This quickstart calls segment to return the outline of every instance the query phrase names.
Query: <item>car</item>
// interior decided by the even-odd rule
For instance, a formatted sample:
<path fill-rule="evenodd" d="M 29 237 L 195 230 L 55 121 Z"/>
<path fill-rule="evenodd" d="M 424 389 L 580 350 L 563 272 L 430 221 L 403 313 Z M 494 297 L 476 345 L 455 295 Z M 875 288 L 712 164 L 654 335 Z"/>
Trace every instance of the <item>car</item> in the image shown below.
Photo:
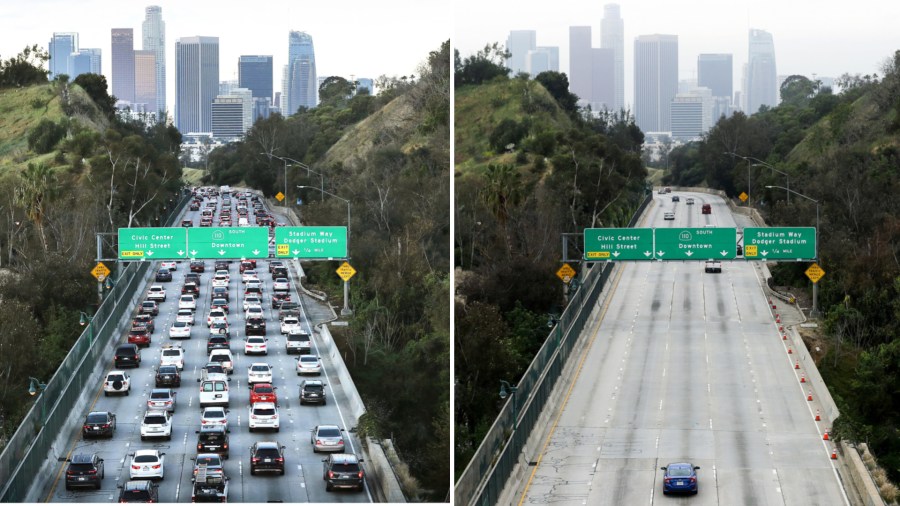
<path fill-rule="evenodd" d="M 197 453 L 217 453 L 227 460 L 229 456 L 229 441 L 227 425 L 215 424 L 201 426 L 200 430 L 196 431 L 198 435 L 197 446 Z"/>
<path fill-rule="evenodd" d="M 668 212 L 664 212 L 664 220 L 674 220 L 675 218 L 675 213 L 670 211 L 666 211 Z"/>
<path fill-rule="evenodd" d="M 133 480 L 127 482 L 123 485 L 118 486 L 120 489 L 118 503 L 159 503 L 158 485 L 149 480 Z"/>
<path fill-rule="evenodd" d="M 214 264 L 214 270 L 217 271 L 223 270 L 227 271 L 229 268 L 229 263 L 231 263 L 227 260 L 216 260 Z"/>
<path fill-rule="evenodd" d="M 175 345 L 171 344 L 166 344 L 161 349 L 161 354 L 160 365 L 175 365 L 179 370 L 183 370 L 184 366 L 184 351 L 180 344 Z"/>
<path fill-rule="evenodd" d="M 130 376 L 123 371 L 119 370 L 112 370 L 107 375 L 104 382 L 104 396 L 108 396 L 113 393 L 117 393 L 126 395 L 130 395 Z"/>
<path fill-rule="evenodd" d="M 196 297 L 192 294 L 182 294 L 179 300 L 178 309 L 185 309 L 196 310 Z"/>
<path fill-rule="evenodd" d="M 230 296 L 229 291 L 227 287 L 212 287 L 211 297 L 212 299 L 221 298 L 226 300 L 226 301 L 230 300 Z"/>
<path fill-rule="evenodd" d="M 686 199 L 686 205 L 694 205 L 695 201 L 694 198 L 690 197 L 689 197 L 687 198 Z"/>
<path fill-rule="evenodd" d="M 101 483 L 105 475 L 104 460 L 95 453 L 89 454 L 75 454 L 71 458 L 66 460 L 68 464 L 65 475 L 65 490 L 71 490 L 75 487 L 92 486 L 98 490 L 101 489 Z"/>
<path fill-rule="evenodd" d="M 82 429 L 82 435 L 84 438 L 104 436 L 112 438 L 116 428 L 116 415 L 108 411 L 91 411 L 86 417 Z"/>
<path fill-rule="evenodd" d="M 266 363 L 259 362 L 253 363 L 248 367 L 248 376 L 247 383 L 252 386 L 255 383 L 272 383 L 273 377 L 273 372 L 271 367 Z"/>
<path fill-rule="evenodd" d="M 168 282 L 172 281 L 172 275 L 170 269 L 159 269 L 155 276 L 155 282 Z"/>
<path fill-rule="evenodd" d="M 276 394 L 277 387 L 272 386 L 273 385 L 269 382 L 264 383 L 255 383 L 250 386 L 250 406 L 258 402 L 269 402 L 277 405 L 277 392 Z"/>
<path fill-rule="evenodd" d="M 249 307 L 255 305 L 262 306 L 262 298 L 257 294 L 247 294 L 244 298 L 242 305 L 242 309 L 246 312 Z"/>
<path fill-rule="evenodd" d="M 132 458 L 129 470 L 129 476 L 132 480 L 137 478 L 156 479 L 164 479 L 164 459 L 165 453 L 155 449 L 140 449 L 131 454 Z"/>
<path fill-rule="evenodd" d="M 339 452 L 343 452 L 344 448 L 343 429 L 336 425 L 316 425 L 311 431 L 311 443 L 314 453 L 322 451 Z"/>
<path fill-rule="evenodd" d="M 140 367 L 141 359 L 139 348 L 134 343 L 129 343 L 127 344 L 123 344 L 118 346 L 114 355 L 114 365 L 117 370 L 127 365 L 135 367 Z"/>
<path fill-rule="evenodd" d="M 230 401 L 229 389 L 226 380 L 216 379 L 210 379 L 204 380 L 198 379 L 201 384 L 200 386 L 199 401 L 201 408 L 214 405 L 221 406 L 228 406 Z"/>
<path fill-rule="evenodd" d="M 208 407 L 202 410 L 200 423 L 201 427 L 208 426 L 220 426 L 226 429 L 228 428 L 228 423 L 227 416 L 228 410 L 223 407 Z"/>
<path fill-rule="evenodd" d="M 698 492 L 698 479 L 696 471 L 701 468 L 686 462 L 669 463 L 659 469 L 665 471 L 663 479 L 663 493 L 668 494 L 674 492 L 685 492 L 695 494 Z"/>
<path fill-rule="evenodd" d="M 256 317 L 260 318 L 264 318 L 264 311 L 261 305 L 249 305 L 245 311 L 245 319 L 250 319 Z"/>
<path fill-rule="evenodd" d="M 208 362 L 219 362 L 229 375 L 233 373 L 233 357 L 230 350 L 220 349 L 213 349 L 209 355 Z"/>
<path fill-rule="evenodd" d="M 302 354 L 309 354 L 312 350 L 311 337 L 307 332 L 301 329 L 296 329 L 289 333 L 286 338 L 286 354 L 291 354 L 295 353 Z"/>
<path fill-rule="evenodd" d="M 289 334 L 293 330 L 301 330 L 299 317 L 291 316 L 286 316 L 281 323 L 281 334 Z"/>
<path fill-rule="evenodd" d="M 701 210 L 702 214 L 711 214 L 711 205 L 709 204 L 703 204 Z"/>
<path fill-rule="evenodd" d="M 138 346 L 149 347 L 151 343 L 151 334 L 146 326 L 140 326 L 138 327 L 133 327 L 128 333 L 127 342 Z"/>
<path fill-rule="evenodd" d="M 224 336 L 230 339 L 230 329 L 227 321 L 216 320 L 218 321 L 213 321 L 209 329 L 209 337 L 216 336 Z"/>
<path fill-rule="evenodd" d="M 743 247 L 741 244 L 737 244 L 736 247 L 736 252 L 737 256 L 743 256 Z"/>
<path fill-rule="evenodd" d="M 196 476 L 192 489 L 191 498 L 191 502 L 210 502 L 223 503 L 228 502 L 229 486 L 229 478 L 225 476 L 224 469 L 210 469 L 206 468 Z"/>
<path fill-rule="evenodd" d="M 260 442 L 255 442 L 250 448 L 250 474 L 254 475 L 261 471 L 275 471 L 282 475 L 285 473 L 285 463 L 284 454 L 285 446 L 281 445 L 276 441 L 264 441 Z"/>
<path fill-rule="evenodd" d="M 227 372 L 221 364 L 217 362 L 209 362 L 201 368 L 201 379 L 198 379 L 198 382 L 202 380 L 214 380 L 229 381 Z"/>
<path fill-rule="evenodd" d="M 273 293 L 271 300 L 271 305 L 272 309 L 281 309 L 285 303 L 291 302 L 291 297 L 289 292 L 283 291 L 278 291 Z"/>
<path fill-rule="evenodd" d="M 229 338 L 225 335 L 210 335 L 207 341 L 207 354 L 209 354 L 212 350 L 217 349 L 230 349 L 230 343 Z"/>
<path fill-rule="evenodd" d="M 248 336 L 265 336 L 266 332 L 266 324 L 265 320 L 261 317 L 251 317 L 246 320 L 245 327 L 245 334 Z M 265 352 L 265 349 L 260 352 Z"/>
<path fill-rule="evenodd" d="M 326 384 L 319 380 L 304 380 L 299 387 L 299 400 L 301 405 L 309 403 L 321 404 L 324 405 L 327 403 L 325 389 Z"/>
<path fill-rule="evenodd" d="M 185 322 L 176 320 L 170 328 L 169 335 L 170 339 L 191 339 L 191 325 Z"/>
<path fill-rule="evenodd" d="M 184 282 L 187 283 L 189 282 L 194 283 L 199 287 L 201 284 L 200 274 L 196 272 L 190 272 L 184 275 Z"/>
<path fill-rule="evenodd" d="M 187 324 L 193 326 L 195 322 L 195 314 L 193 310 L 187 309 L 179 309 L 176 314 L 176 322 L 182 322 Z"/>
<path fill-rule="evenodd" d="M 147 408 L 151 410 L 165 410 L 171 413 L 174 413 L 176 406 L 176 392 L 169 388 L 153 388 L 148 397 L 147 404 Z"/>
<path fill-rule="evenodd" d="M 215 322 L 220 322 L 227 323 L 227 315 L 223 310 L 219 309 L 212 309 L 209 313 L 207 319 L 207 324 L 209 328 Z"/>
<path fill-rule="evenodd" d="M 722 273 L 722 266 L 721 262 L 715 260 L 705 261 L 705 273 Z"/>
<path fill-rule="evenodd" d="M 216 298 L 211 300 L 210 309 L 220 309 L 226 313 L 229 313 L 229 303 L 227 299 L 221 298 Z"/>
<path fill-rule="evenodd" d="M 280 321 L 282 321 L 288 317 L 295 317 L 299 319 L 300 313 L 300 304 L 296 302 L 289 301 L 285 301 L 280 304 L 278 316 Z"/>
<path fill-rule="evenodd" d="M 181 383 L 181 378 L 179 370 L 175 365 L 160 365 L 157 369 L 154 382 L 155 388 L 172 387 L 180 387 Z"/>
<path fill-rule="evenodd" d="M 219 279 L 224 280 L 226 284 L 225 287 L 230 281 L 230 274 L 228 270 L 226 269 L 217 269 L 214 275 L 214 279 Z"/>
<path fill-rule="evenodd" d="M 190 263 L 190 271 L 193 273 L 201 273 L 205 272 L 205 262 L 201 260 L 192 260 Z"/>
<path fill-rule="evenodd" d="M 671 202 L 678 202 L 680 201 L 680 197 L 677 195 L 673 195 L 671 200 L 673 201 Z"/>
<path fill-rule="evenodd" d="M 280 424 L 279 415 L 277 407 L 274 403 L 263 402 L 254 404 L 249 407 L 248 414 L 248 423 L 249 431 L 253 432 L 259 429 L 272 429 L 276 432 L 280 432 Z"/>
<path fill-rule="evenodd" d="M 206 217 L 202 218 L 201 217 L 200 226 L 203 227 L 211 227 L 212 225 L 212 218 Z"/>
<path fill-rule="evenodd" d="M 274 279 L 273 284 L 273 291 L 286 291 L 290 289 L 288 278 L 280 277 Z"/>
<path fill-rule="evenodd" d="M 152 334 L 155 329 L 155 325 L 153 316 L 146 314 L 138 314 L 133 318 L 132 323 L 132 328 L 146 328 L 148 332 Z"/>
<path fill-rule="evenodd" d="M 288 277 L 288 272 L 287 267 L 282 265 L 283 266 L 277 266 L 273 268 L 272 273 L 273 279 L 281 277 L 286 278 Z"/>
<path fill-rule="evenodd" d="M 193 225 L 193 221 L 190 219 L 183 219 L 181 222 L 181 226 L 184 227 L 192 227 Z"/>
<path fill-rule="evenodd" d="M 147 410 L 144 415 L 140 427 L 140 437 L 142 442 L 149 438 L 154 438 L 159 437 L 167 440 L 171 440 L 172 428 L 172 414 L 165 410 Z"/>
<path fill-rule="evenodd" d="M 188 282 L 186 281 L 183 286 L 181 290 L 182 295 L 189 294 L 194 296 L 195 298 L 199 298 L 199 294 L 200 290 L 199 288 L 199 284 L 195 282 Z"/>
<path fill-rule="evenodd" d="M 257 272 L 253 269 L 249 269 L 242 271 L 241 276 L 242 283 L 246 283 L 252 280 L 259 280 Z"/>
<path fill-rule="evenodd" d="M 284 262 L 279 260 L 273 260 L 268 262 L 268 270 L 271 274 L 275 268 L 278 267 L 284 267 Z"/>
<path fill-rule="evenodd" d="M 365 460 L 358 458 L 355 454 L 338 453 L 332 454 L 323 460 L 323 479 L 326 484 L 326 491 L 331 491 L 336 488 L 348 488 L 363 492 L 365 484 L 364 478 L 365 474 L 362 468 L 361 463 Z"/>
<path fill-rule="evenodd" d="M 166 268 L 170 270 L 170 271 L 174 271 L 177 270 L 177 263 L 174 261 L 165 261 L 161 262 L 160 268 Z"/>
<path fill-rule="evenodd" d="M 664 190 L 666 194 L 671 193 L 671 191 L 672 191 L 670 187 L 665 187 Z"/>
<path fill-rule="evenodd" d="M 222 455 L 210 452 L 208 453 L 200 453 L 195 457 L 191 458 L 194 462 L 191 478 L 191 481 L 195 481 L 196 477 L 200 474 L 202 470 L 210 471 L 211 470 L 224 470 L 224 464 Z"/>
<path fill-rule="evenodd" d="M 157 316 L 159 312 L 158 304 L 154 301 L 146 300 L 141 303 L 138 309 L 138 314 L 148 314 L 153 316 Z"/>
<path fill-rule="evenodd" d="M 245 295 L 251 293 L 262 294 L 262 282 L 257 279 L 251 279 L 246 282 L 245 287 Z"/>
<path fill-rule="evenodd" d="M 200 206 L 199 203 L 195 202 L 192 202 L 189 207 L 190 210 L 193 211 L 198 211 L 200 210 Z"/>
<path fill-rule="evenodd" d="M 251 261 L 247 260 L 242 260 L 239 266 L 239 270 L 242 275 L 246 270 L 250 270 L 255 269 L 255 266 Z"/>
<path fill-rule="evenodd" d="M 303 354 L 298 357 L 297 362 L 296 371 L 298 376 L 308 374 L 321 375 L 321 360 L 318 356 L 310 354 Z"/>

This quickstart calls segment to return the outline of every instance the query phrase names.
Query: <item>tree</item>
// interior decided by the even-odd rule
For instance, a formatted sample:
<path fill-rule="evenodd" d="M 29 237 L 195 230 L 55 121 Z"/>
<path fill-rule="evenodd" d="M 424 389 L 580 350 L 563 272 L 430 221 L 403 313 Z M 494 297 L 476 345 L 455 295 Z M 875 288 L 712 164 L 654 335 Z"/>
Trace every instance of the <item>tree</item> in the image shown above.
<path fill-rule="evenodd" d="M 319 106 L 327 105 L 338 106 L 343 105 L 353 94 L 356 88 L 356 83 L 349 81 L 342 77 L 336 76 L 330 76 L 319 86 Z"/>
<path fill-rule="evenodd" d="M 58 195 L 59 189 L 57 177 L 52 169 L 42 164 L 29 163 L 26 170 L 22 173 L 19 184 L 15 190 L 16 199 L 17 203 L 25 208 L 26 214 L 39 230 L 43 250 L 47 253 L 48 247 L 44 230 L 45 220 L 48 204 Z"/>
<path fill-rule="evenodd" d="M 108 87 L 106 77 L 102 75 L 90 73 L 85 73 L 76 77 L 73 83 L 81 87 L 94 102 L 97 106 L 108 118 L 112 118 L 115 113 L 115 98 L 109 95 L 107 91 Z"/>
<path fill-rule="evenodd" d="M 569 83 L 566 74 L 553 71 L 547 71 L 539 73 L 534 80 L 540 82 L 554 98 L 562 109 L 568 113 L 573 114 L 577 112 L 577 105 L 578 97 L 569 91 Z"/>
<path fill-rule="evenodd" d="M 792 105 L 798 107 L 803 107 L 807 106 L 818 90 L 820 81 L 812 81 L 804 76 L 800 75 L 791 75 L 785 79 L 780 88 L 780 94 L 782 101 L 782 105 Z"/>
<path fill-rule="evenodd" d="M 503 64 L 512 54 L 495 42 L 486 46 L 475 54 L 460 61 L 459 52 L 455 51 L 455 85 L 458 87 L 472 84 L 477 85 L 501 77 L 508 78 L 510 69 Z"/>
<path fill-rule="evenodd" d="M 49 53 L 36 44 L 32 46 L 26 46 L 24 50 L 15 57 L 4 61 L 0 61 L 0 88 L 13 86 L 20 87 L 36 84 L 46 83 L 49 70 L 44 69 L 44 65 L 50 58 Z"/>

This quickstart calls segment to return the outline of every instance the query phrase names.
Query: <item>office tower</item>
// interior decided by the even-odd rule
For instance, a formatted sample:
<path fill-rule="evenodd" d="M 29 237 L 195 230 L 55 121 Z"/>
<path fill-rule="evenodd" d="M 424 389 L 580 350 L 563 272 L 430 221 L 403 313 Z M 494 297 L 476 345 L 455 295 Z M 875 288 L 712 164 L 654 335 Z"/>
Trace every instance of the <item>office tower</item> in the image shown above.
<path fill-rule="evenodd" d="M 289 107 L 286 112 L 289 116 L 295 113 L 301 106 L 309 109 L 316 107 L 318 95 L 314 47 L 312 37 L 305 32 L 289 31 L 289 51 L 287 76 Z"/>
<path fill-rule="evenodd" d="M 218 95 L 230 95 L 233 89 L 239 88 L 238 80 L 224 80 L 219 82 L 218 89 Z"/>
<path fill-rule="evenodd" d="M 542 72 L 548 71 L 559 72 L 559 47 L 542 46 L 528 51 L 526 58 L 526 71 L 533 78 Z"/>
<path fill-rule="evenodd" d="M 615 99 L 615 51 L 611 48 L 591 48 L 591 68 L 592 72 L 591 79 L 592 86 L 589 98 L 588 103 L 593 111 L 600 111 L 604 109 L 614 110 Z"/>
<path fill-rule="evenodd" d="M 176 67 L 176 86 L 175 125 L 182 133 L 203 132 L 211 132 L 211 105 L 217 94 L 219 82 L 219 37 L 194 36 L 177 39 L 175 45 Z"/>
<path fill-rule="evenodd" d="M 364 89 L 368 91 L 368 95 L 375 96 L 374 81 L 369 78 L 358 78 L 356 92 L 357 94 L 361 93 Z"/>
<path fill-rule="evenodd" d="M 282 73 L 282 91 L 280 97 L 280 107 L 283 115 L 286 117 L 292 114 L 289 107 L 290 83 L 289 74 L 290 76 L 290 65 L 284 65 Z"/>
<path fill-rule="evenodd" d="M 707 87 L 712 91 L 712 95 L 718 97 L 731 97 L 733 93 L 733 66 L 731 54 L 700 54 L 698 57 L 697 67 L 698 71 L 697 80 L 697 85 L 701 87 Z"/>
<path fill-rule="evenodd" d="M 243 55 L 239 57 L 238 72 L 239 87 L 243 88 L 250 89 L 254 98 L 267 98 L 271 101 L 273 94 L 273 55 Z"/>
<path fill-rule="evenodd" d="M 253 123 L 258 119 L 268 119 L 273 109 L 271 102 L 271 98 L 267 97 L 253 97 L 253 109 L 252 113 Z"/>
<path fill-rule="evenodd" d="M 665 35 L 655 34 L 638 36 L 635 40 L 634 87 L 635 102 L 634 107 L 636 124 L 643 132 L 659 132 L 670 131 L 671 127 L 670 115 L 671 111 L 670 104 L 678 90 L 678 35 Z"/>
<path fill-rule="evenodd" d="M 134 55 L 135 66 L 134 75 L 134 107 L 131 109 L 155 114 L 159 111 L 156 107 L 157 101 L 157 91 L 156 52 L 148 50 L 135 50 Z"/>
<path fill-rule="evenodd" d="M 773 38 L 771 34 L 763 30 L 749 29 L 749 51 L 745 93 L 745 100 L 747 105 L 746 114 L 753 114 L 758 112 L 759 108 L 764 105 L 772 107 L 777 105 L 778 99 L 776 64 Z"/>
<path fill-rule="evenodd" d="M 613 82 L 615 99 L 610 108 L 616 112 L 625 108 L 624 91 L 624 22 L 620 14 L 620 8 L 618 4 L 606 4 L 604 8 L 604 16 L 601 22 L 601 48 L 614 50 L 614 67 Z"/>
<path fill-rule="evenodd" d="M 512 30 L 507 39 L 506 48 L 511 54 L 507 60 L 506 65 L 510 70 L 510 75 L 514 76 L 521 72 L 528 72 L 527 67 L 527 59 L 528 51 L 536 49 L 536 32 L 533 30 Z"/>
<path fill-rule="evenodd" d="M 569 91 L 585 101 L 589 101 L 591 96 L 592 82 L 591 28 L 587 26 L 572 26 L 569 30 L 569 49 L 570 53 L 569 72 Z"/>
<path fill-rule="evenodd" d="M 101 49 L 97 48 L 83 48 L 78 51 L 71 54 L 72 73 L 69 79 L 73 81 L 77 76 L 88 73 L 101 74 Z"/>
<path fill-rule="evenodd" d="M 48 52 L 50 56 L 49 67 L 50 72 L 49 79 L 52 80 L 57 76 L 61 74 L 65 74 L 70 76 L 70 81 L 75 78 L 71 75 L 73 71 L 71 63 L 71 54 L 79 51 L 79 35 L 75 32 L 54 32 L 50 41 Z"/>
<path fill-rule="evenodd" d="M 166 69 L 165 46 L 165 24 L 161 17 L 161 6 L 147 6 L 145 10 L 145 19 L 142 25 L 142 50 L 154 52 L 155 57 L 156 93 L 156 103 L 148 105 L 153 107 L 153 112 L 163 112 L 167 109 L 166 92 Z"/>
<path fill-rule="evenodd" d="M 700 138 L 703 132 L 703 100 L 701 97 L 688 94 L 677 94 L 670 103 L 671 127 L 672 138 L 685 141 Z"/>
<path fill-rule="evenodd" d="M 111 82 L 112 94 L 116 99 L 128 102 L 134 102 L 134 73 L 135 69 L 133 39 L 133 28 L 112 28 L 111 33 L 112 83 Z"/>
<path fill-rule="evenodd" d="M 251 127 L 254 119 L 253 112 L 254 99 L 251 90 L 243 88 L 235 88 L 227 95 L 220 95 L 215 98 L 211 106 L 211 130 L 214 137 L 225 138 L 241 138 Z"/>

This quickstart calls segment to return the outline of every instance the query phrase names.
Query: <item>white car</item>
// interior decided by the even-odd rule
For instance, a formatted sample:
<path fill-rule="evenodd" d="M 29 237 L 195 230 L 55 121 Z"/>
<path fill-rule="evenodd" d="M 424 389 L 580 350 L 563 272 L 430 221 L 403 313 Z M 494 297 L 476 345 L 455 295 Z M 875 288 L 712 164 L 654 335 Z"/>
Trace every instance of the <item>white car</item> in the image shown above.
<path fill-rule="evenodd" d="M 246 283 L 251 280 L 256 279 L 254 280 L 259 280 L 258 274 L 257 274 L 256 270 L 252 269 L 246 269 L 242 274 L 242 283 Z"/>
<path fill-rule="evenodd" d="M 175 261 L 162 261 L 161 264 L 160 268 L 165 268 L 171 270 L 169 271 L 173 271 L 177 270 L 177 265 Z"/>
<path fill-rule="evenodd" d="M 227 316 L 223 309 L 214 309 L 209 312 L 207 320 L 207 326 L 210 327 L 215 322 L 219 322 L 227 324 Z"/>
<path fill-rule="evenodd" d="M 297 317 L 290 316 L 283 318 L 281 325 L 281 334 L 288 334 L 292 331 L 297 331 L 301 330 L 300 323 L 299 319 Z"/>
<path fill-rule="evenodd" d="M 317 375 L 321 375 L 321 359 L 315 355 L 299 355 L 297 362 L 297 375 L 312 374 Z"/>
<path fill-rule="evenodd" d="M 214 279 L 218 279 L 223 280 L 227 283 L 230 282 L 230 274 L 228 270 L 224 269 L 218 269 L 220 270 L 216 270 L 214 275 Z"/>
<path fill-rule="evenodd" d="M 220 425 L 228 429 L 227 410 L 222 407 L 209 407 L 204 409 L 201 415 L 201 426 L 213 426 Z"/>
<path fill-rule="evenodd" d="M 246 311 L 249 307 L 253 305 L 257 305 L 262 306 L 262 301 L 261 297 L 257 294 L 247 294 L 244 299 L 243 304 L 243 310 Z"/>
<path fill-rule="evenodd" d="M 153 285 L 149 288 L 146 299 L 161 302 L 165 302 L 166 298 L 166 291 L 163 286 L 159 285 Z"/>
<path fill-rule="evenodd" d="M 694 198 L 690 197 L 689 196 L 686 200 L 686 205 L 694 205 L 695 201 L 694 202 Z"/>
<path fill-rule="evenodd" d="M 196 310 L 196 300 L 193 294 L 184 294 L 180 296 L 179 302 L 178 309 L 183 309 Z"/>
<path fill-rule="evenodd" d="M 245 341 L 245 347 L 244 351 L 245 355 L 258 354 L 267 355 L 267 339 L 263 336 L 248 336 Z"/>
<path fill-rule="evenodd" d="M 176 315 L 176 322 L 183 322 L 193 326 L 195 322 L 195 312 L 189 309 L 179 309 Z"/>
<path fill-rule="evenodd" d="M 215 288 L 216 287 L 223 287 L 227 288 L 229 283 L 227 279 L 217 276 L 215 277 L 214 277 L 211 283 L 211 286 Z"/>
<path fill-rule="evenodd" d="M 180 371 L 184 369 L 184 351 L 180 345 L 175 346 L 171 345 L 164 345 L 161 351 L 160 365 L 175 365 Z M 189 332 L 190 327 L 187 327 Z"/>
<path fill-rule="evenodd" d="M 164 454 L 154 449 L 144 449 L 135 451 L 132 456 L 129 474 L 131 480 L 140 478 L 147 479 L 159 478 L 161 481 L 164 477 Z"/>
<path fill-rule="evenodd" d="M 262 289 L 262 282 L 258 279 L 251 279 L 246 282 L 245 293 L 261 293 Z"/>
<path fill-rule="evenodd" d="M 287 278 L 276 278 L 273 282 L 273 291 L 289 291 L 289 282 Z"/>
<path fill-rule="evenodd" d="M 264 311 L 261 305 L 249 305 L 245 310 L 245 319 L 249 319 L 253 317 L 265 318 L 264 315 Z"/>
<path fill-rule="evenodd" d="M 273 403 L 257 402 L 249 408 L 248 424 L 250 433 L 257 429 L 274 429 L 277 433 L 280 429 L 279 416 L 277 407 Z"/>
<path fill-rule="evenodd" d="M 273 379 L 273 375 L 272 368 L 266 363 L 252 363 L 248 368 L 248 384 L 261 383 L 272 383 Z"/>
<path fill-rule="evenodd" d="M 674 220 L 675 218 L 675 213 L 670 211 L 668 211 L 664 213 L 664 220 Z"/>
<path fill-rule="evenodd" d="M 191 339 L 191 325 L 185 322 L 181 321 L 175 321 L 170 328 L 169 335 L 170 339 Z"/>
<path fill-rule="evenodd" d="M 113 370 L 108 373 L 104 383 L 104 396 L 108 396 L 112 393 L 123 393 L 126 395 L 130 395 L 130 376 L 123 371 L 119 370 Z"/>
<path fill-rule="evenodd" d="M 217 362 L 223 367 L 227 374 L 233 374 L 233 365 L 234 361 L 230 350 L 224 349 L 212 349 L 209 355 L 208 362 Z"/>
<path fill-rule="evenodd" d="M 171 441 L 172 425 L 172 414 L 165 410 L 148 410 L 143 417 L 140 428 L 140 436 L 142 441 L 152 437 L 160 437 Z"/>

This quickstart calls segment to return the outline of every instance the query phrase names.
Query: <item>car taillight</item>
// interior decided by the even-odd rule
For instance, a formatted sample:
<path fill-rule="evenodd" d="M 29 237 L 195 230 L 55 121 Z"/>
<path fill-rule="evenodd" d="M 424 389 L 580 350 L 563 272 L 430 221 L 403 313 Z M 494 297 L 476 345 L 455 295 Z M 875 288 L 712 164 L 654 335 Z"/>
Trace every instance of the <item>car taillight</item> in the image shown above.
<path fill-rule="evenodd" d="M 697 479 L 696 477 L 691 477 L 690 480 L 691 483 L 696 483 Z"/>
<path fill-rule="evenodd" d="M 151 466 L 152 469 L 158 469 L 162 466 L 159 464 Z"/>
<path fill-rule="evenodd" d="M 362 479 L 364 475 L 363 471 L 359 471 L 358 474 L 358 478 Z"/>
<path fill-rule="evenodd" d="M 257 457 L 252 457 L 251 460 L 251 462 L 259 462 L 260 459 Z"/>
<path fill-rule="evenodd" d="M 277 462 L 283 462 L 284 460 L 284 458 L 283 457 L 279 457 L 274 460 Z"/>
<path fill-rule="evenodd" d="M 664 478 L 665 483 L 668 484 L 673 480 L 669 477 L 665 477 L 667 478 Z"/>
<path fill-rule="evenodd" d="M 132 465 L 132 469 L 135 470 L 139 470 L 140 468 L 140 466 L 136 465 Z"/>
<path fill-rule="evenodd" d="M 318 445 L 322 445 L 323 444 L 321 440 L 316 440 L 316 444 Z"/>
<path fill-rule="evenodd" d="M 329 471 L 328 473 L 328 477 L 331 478 L 335 477 L 334 476 L 334 472 L 333 471 Z"/>
<path fill-rule="evenodd" d="M 202 449 L 202 444 L 199 444 L 197 445 L 198 451 Z"/>
<path fill-rule="evenodd" d="M 90 426 L 88 425 L 84 425 L 83 428 L 85 430 L 89 430 L 90 428 Z"/>
<path fill-rule="evenodd" d="M 228 448 L 228 444 L 223 444 L 223 449 L 227 449 Z"/>
<path fill-rule="evenodd" d="M 101 427 L 104 428 L 109 428 L 110 426 L 109 424 L 105 424 Z"/>
<path fill-rule="evenodd" d="M 94 469 L 92 469 L 87 471 L 87 474 L 92 475 L 96 474 L 97 471 Z"/>
<path fill-rule="evenodd" d="M 68 470 L 67 469 L 66 474 L 72 476 L 70 475 L 75 475 L 75 472 L 72 470 Z"/>

